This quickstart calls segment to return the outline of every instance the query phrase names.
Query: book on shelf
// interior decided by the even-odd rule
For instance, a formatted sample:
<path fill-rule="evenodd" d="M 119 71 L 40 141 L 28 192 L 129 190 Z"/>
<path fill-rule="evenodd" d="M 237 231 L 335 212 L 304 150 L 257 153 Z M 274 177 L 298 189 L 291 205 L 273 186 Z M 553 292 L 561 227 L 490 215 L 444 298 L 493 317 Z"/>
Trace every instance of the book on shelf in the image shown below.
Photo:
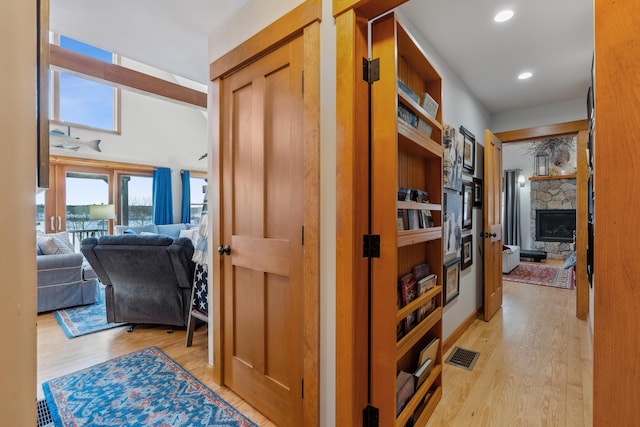
<path fill-rule="evenodd" d="M 409 222 L 408 213 L 406 209 L 398 209 L 397 212 L 397 231 L 401 231 L 409 229 Z"/>
<path fill-rule="evenodd" d="M 418 118 L 416 127 L 419 132 L 423 133 L 426 137 L 431 138 L 432 130 L 433 130 L 431 125 L 430 125 L 424 120 L 420 118 Z"/>
<path fill-rule="evenodd" d="M 417 280 L 419 281 L 426 277 L 430 275 L 430 265 L 427 263 L 422 263 L 424 264 L 420 264 L 413 267 L 412 272 L 416 279 Z"/>
<path fill-rule="evenodd" d="M 435 119 L 436 117 L 439 106 L 437 102 L 426 92 L 424 92 L 421 97 L 420 104 L 431 117 Z"/>
<path fill-rule="evenodd" d="M 409 230 L 413 230 L 423 228 L 421 226 L 419 210 L 415 209 L 407 209 L 408 213 L 408 228 Z"/>
<path fill-rule="evenodd" d="M 411 190 L 411 200 L 415 201 L 419 203 L 429 203 L 429 195 L 427 191 L 421 190 Z"/>
<path fill-rule="evenodd" d="M 430 210 L 426 209 L 423 209 L 418 212 L 419 218 L 420 228 L 429 228 L 434 226 L 434 223 L 432 215 Z"/>
<path fill-rule="evenodd" d="M 435 364 L 440 340 L 439 338 L 434 338 L 421 350 L 420 354 L 418 366 L 422 366 L 427 360 L 431 360 L 433 365 Z"/>
<path fill-rule="evenodd" d="M 417 298 L 417 283 L 415 277 L 412 273 L 408 273 L 400 279 L 400 283 L 402 300 L 402 305 L 403 307 Z M 415 326 L 416 322 L 416 317 L 417 313 L 415 311 L 407 315 L 405 319 L 404 332 L 408 332 Z"/>
<path fill-rule="evenodd" d="M 417 114 L 413 111 L 400 102 L 398 102 L 398 117 L 404 121 L 413 128 L 417 128 L 418 124 L 418 118 Z"/>
<path fill-rule="evenodd" d="M 419 98 L 418 94 L 417 94 L 407 86 L 400 80 L 397 80 L 397 86 L 405 95 L 413 100 L 417 103 L 419 102 Z"/>
<path fill-rule="evenodd" d="M 418 281 L 418 296 L 425 294 L 429 290 L 435 288 L 437 276 L 434 274 L 429 274 Z M 435 304 L 434 297 L 429 300 L 423 305 L 418 308 L 417 318 L 417 322 L 421 322 L 423 320 L 433 311 Z"/>
<path fill-rule="evenodd" d="M 419 366 L 413 374 L 414 378 L 415 391 L 417 391 L 424 382 L 429 375 L 433 366 L 433 359 L 428 359 Z"/>
<path fill-rule="evenodd" d="M 411 195 L 413 191 L 413 190 L 408 188 L 402 187 L 401 186 L 398 190 L 398 195 L 397 197 L 398 201 L 411 201 Z"/>
<path fill-rule="evenodd" d="M 401 371 L 397 373 L 396 384 L 396 416 L 398 416 L 401 412 L 404 407 L 414 394 L 415 387 L 413 374 L 409 373 L 405 371 Z"/>

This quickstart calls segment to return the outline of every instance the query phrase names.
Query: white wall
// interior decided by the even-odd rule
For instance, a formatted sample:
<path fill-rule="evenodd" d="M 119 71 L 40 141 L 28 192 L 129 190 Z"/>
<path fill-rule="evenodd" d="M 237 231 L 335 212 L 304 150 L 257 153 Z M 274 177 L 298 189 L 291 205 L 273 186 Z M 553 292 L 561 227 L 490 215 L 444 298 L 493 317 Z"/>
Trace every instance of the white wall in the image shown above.
<path fill-rule="evenodd" d="M 493 132 L 499 132 L 522 129 L 571 121 L 587 119 L 586 92 L 584 97 L 576 99 L 524 109 L 510 111 L 494 114 L 491 120 L 491 128 Z"/>
<path fill-rule="evenodd" d="M 403 23 L 414 36 L 425 52 L 429 60 L 442 77 L 443 88 L 442 101 L 443 121 L 457 129 L 461 124 L 474 134 L 478 145 L 476 153 L 483 152 L 484 138 L 484 130 L 490 127 L 490 114 L 479 102 L 449 66 L 444 62 L 439 53 L 435 51 L 403 15 L 399 12 Z M 482 209 L 473 209 L 473 227 L 470 233 L 464 231 L 462 235 L 473 234 L 473 264 L 461 272 L 460 281 L 460 295 L 444 308 L 443 321 L 443 338 L 445 339 L 453 332 L 483 304 L 482 271 L 482 263 L 479 248 L 483 243 L 480 237 L 483 226 Z M 476 160 L 474 176 L 482 178 L 483 174 L 482 156 L 476 155 Z M 451 255 L 446 257 L 446 261 L 456 256 Z"/>
<path fill-rule="evenodd" d="M 181 203 L 182 187 L 180 177 L 180 169 L 204 171 L 208 170 L 206 160 L 197 160 L 207 152 L 207 119 L 200 109 L 183 105 L 154 97 L 122 89 L 121 104 L 121 135 L 116 134 L 71 127 L 71 136 L 86 140 L 100 139 L 101 153 L 84 147 L 77 151 L 53 147 L 50 154 L 148 165 L 171 168 L 174 211 L 174 221 L 179 223 L 181 212 Z M 53 124 L 51 128 L 67 131 L 65 127 Z"/>

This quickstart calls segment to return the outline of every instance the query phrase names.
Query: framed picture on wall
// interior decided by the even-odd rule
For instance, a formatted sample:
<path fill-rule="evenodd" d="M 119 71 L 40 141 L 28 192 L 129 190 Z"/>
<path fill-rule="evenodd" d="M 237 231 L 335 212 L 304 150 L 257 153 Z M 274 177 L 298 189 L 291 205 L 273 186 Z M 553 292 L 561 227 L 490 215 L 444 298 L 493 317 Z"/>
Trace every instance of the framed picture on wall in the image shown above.
<path fill-rule="evenodd" d="M 473 182 L 469 181 L 463 181 L 462 186 L 462 230 L 468 230 L 472 229 L 472 223 L 473 194 L 474 186 Z"/>
<path fill-rule="evenodd" d="M 482 179 L 473 177 L 473 182 L 473 207 L 476 208 L 482 208 L 483 192 L 483 183 Z"/>
<path fill-rule="evenodd" d="M 467 235 L 462 237 L 462 257 L 461 266 L 462 270 L 464 270 L 471 266 L 473 262 L 472 256 L 473 250 L 473 235 Z"/>
<path fill-rule="evenodd" d="M 443 144 L 444 148 L 443 161 L 443 184 L 445 188 L 451 189 L 457 191 L 461 191 L 462 177 L 463 138 L 454 128 L 446 124 L 443 133 Z"/>
<path fill-rule="evenodd" d="M 473 174 L 475 167 L 475 136 L 467 129 L 462 125 L 459 130 L 463 138 L 463 168 L 469 173 Z"/>
<path fill-rule="evenodd" d="M 459 295 L 460 262 L 460 257 L 453 259 L 444 264 L 444 270 L 443 274 L 444 278 L 444 305 L 446 305 L 454 299 Z"/>

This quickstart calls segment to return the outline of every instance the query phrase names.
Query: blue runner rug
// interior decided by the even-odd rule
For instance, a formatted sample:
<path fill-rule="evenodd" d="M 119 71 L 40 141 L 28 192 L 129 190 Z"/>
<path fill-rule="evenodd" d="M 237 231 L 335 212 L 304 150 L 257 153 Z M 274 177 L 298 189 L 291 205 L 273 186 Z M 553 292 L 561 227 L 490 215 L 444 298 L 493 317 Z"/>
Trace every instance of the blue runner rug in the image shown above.
<path fill-rule="evenodd" d="M 56 427 L 69 426 L 175 426 L 258 427 L 156 347 L 149 347 L 49 381 L 43 384 L 44 394 Z"/>
<path fill-rule="evenodd" d="M 96 303 L 87 305 L 58 310 L 53 313 L 58 323 L 67 337 L 72 338 L 124 325 L 126 323 L 107 323 L 106 315 L 105 302 L 104 286 L 99 285 L 99 298 Z"/>

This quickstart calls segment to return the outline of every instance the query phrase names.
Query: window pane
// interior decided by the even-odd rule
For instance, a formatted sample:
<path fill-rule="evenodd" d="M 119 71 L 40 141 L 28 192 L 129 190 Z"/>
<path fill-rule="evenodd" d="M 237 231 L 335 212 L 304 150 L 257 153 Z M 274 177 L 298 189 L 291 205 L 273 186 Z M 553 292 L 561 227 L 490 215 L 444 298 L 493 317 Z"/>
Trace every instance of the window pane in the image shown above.
<path fill-rule="evenodd" d="M 56 93 L 54 89 L 55 85 L 51 85 L 53 97 L 59 98 L 59 111 L 55 111 L 55 120 L 107 130 L 115 130 L 114 121 L 116 115 L 115 88 L 111 86 L 66 73 L 62 72 L 55 72 L 59 79 L 59 89 Z M 61 35 L 60 40 L 60 47 L 109 63 L 114 62 L 112 53 Z M 55 106 L 55 101 L 52 106 Z"/>
<path fill-rule="evenodd" d="M 205 191 L 207 183 L 206 179 L 190 177 L 190 196 L 191 214 L 190 223 L 199 223 L 203 207 L 203 204 L 205 195 Z"/>
<path fill-rule="evenodd" d="M 67 172 L 66 177 L 66 229 L 70 236 L 71 241 L 77 251 L 79 251 L 81 241 L 85 238 L 90 237 L 98 237 L 107 233 L 108 227 L 108 221 L 103 219 L 93 218 L 91 215 L 90 205 L 109 205 L 109 178 L 107 175 L 79 172 Z"/>
<path fill-rule="evenodd" d="M 46 191 L 42 191 L 36 194 L 36 230 L 43 232 L 45 232 L 46 228 L 45 219 L 45 195 Z"/>
<path fill-rule="evenodd" d="M 114 89 L 110 86 L 65 73 L 60 72 L 60 120 L 69 123 L 75 123 L 97 128 L 113 130 L 114 98 L 113 93 Z"/>
<path fill-rule="evenodd" d="M 123 175 L 120 179 L 121 217 L 121 225 L 140 226 L 152 223 L 153 218 L 152 205 L 152 177 L 143 176 Z"/>
<path fill-rule="evenodd" d="M 66 49 L 97 59 L 107 62 L 112 63 L 113 56 L 111 52 L 86 44 L 63 35 L 60 35 L 60 46 Z"/>

